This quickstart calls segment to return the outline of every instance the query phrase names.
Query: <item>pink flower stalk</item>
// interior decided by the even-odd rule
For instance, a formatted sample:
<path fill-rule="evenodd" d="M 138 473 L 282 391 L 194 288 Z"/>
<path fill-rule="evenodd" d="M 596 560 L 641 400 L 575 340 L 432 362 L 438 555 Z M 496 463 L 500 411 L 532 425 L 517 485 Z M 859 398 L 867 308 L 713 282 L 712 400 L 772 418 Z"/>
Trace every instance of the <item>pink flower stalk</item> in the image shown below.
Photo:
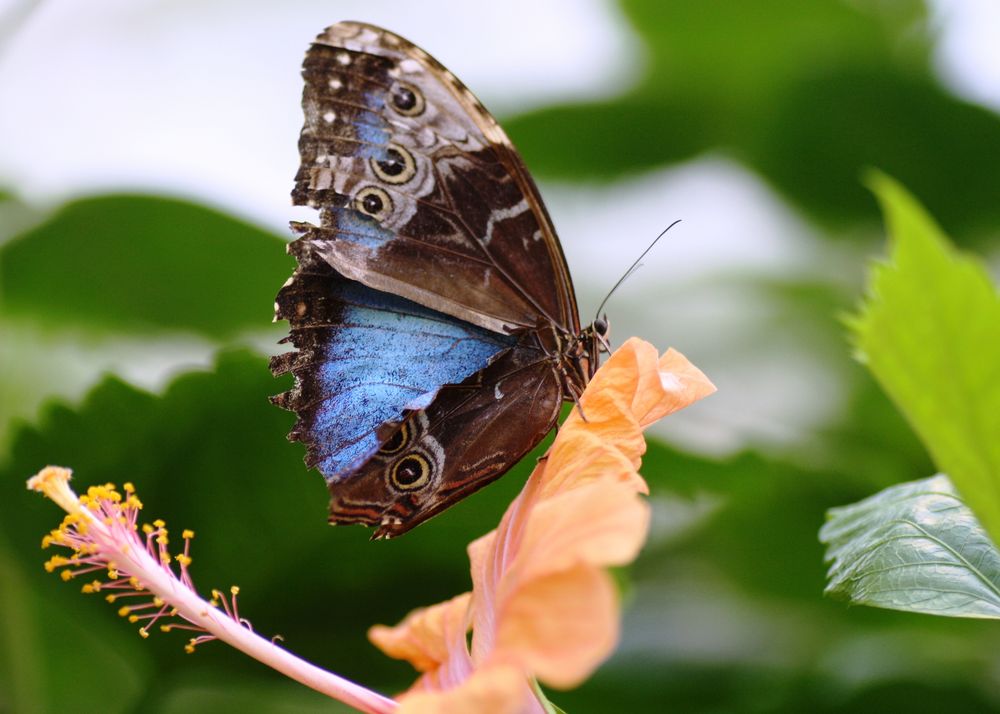
<path fill-rule="evenodd" d="M 63 546 L 73 551 L 71 556 L 55 555 L 45 565 L 50 572 L 62 567 L 61 576 L 66 581 L 85 575 L 104 573 L 105 580 L 96 578 L 82 587 L 85 593 L 105 592 L 108 602 L 127 602 L 118 611 L 132 622 L 142 622 L 139 632 L 144 638 L 158 621 L 162 630 L 184 629 L 196 633 L 185 648 L 190 652 L 200 643 L 218 639 L 307 686 L 369 714 L 388 714 L 398 707 L 394 701 L 307 662 L 253 632 L 248 621 L 240 617 L 237 607 L 238 587 L 231 588 L 229 598 L 214 590 L 212 602 L 199 596 L 189 575 L 191 531 L 183 531 L 184 551 L 172 556 L 168 550 L 169 534 L 162 520 L 139 527 L 138 514 L 142 507 L 131 484 L 124 484 L 124 495 L 111 484 L 89 488 L 86 495 L 78 497 L 69 486 L 70 470 L 49 466 L 28 481 L 29 489 L 40 491 L 68 513 L 60 527 L 44 537 L 42 547 Z M 178 565 L 179 575 L 172 569 L 172 562 Z"/>

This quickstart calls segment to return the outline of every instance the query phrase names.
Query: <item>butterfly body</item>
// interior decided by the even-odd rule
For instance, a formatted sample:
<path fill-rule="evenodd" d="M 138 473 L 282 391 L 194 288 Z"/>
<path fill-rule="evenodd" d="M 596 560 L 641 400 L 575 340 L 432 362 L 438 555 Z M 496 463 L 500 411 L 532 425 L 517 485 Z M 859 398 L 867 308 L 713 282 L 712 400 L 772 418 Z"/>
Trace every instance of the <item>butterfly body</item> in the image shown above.
<path fill-rule="evenodd" d="M 292 200 L 319 209 L 320 225 L 292 224 L 299 237 L 290 247 L 299 265 L 276 299 L 276 317 L 291 322 L 290 341 L 298 350 L 272 359 L 273 372 L 295 374 L 295 388 L 273 399 L 300 417 L 288 438 L 307 444 L 306 462 L 324 474 L 331 492 L 331 522 L 374 525 L 376 538 L 401 534 L 503 474 L 553 428 L 563 402 L 578 397 L 595 369 L 605 327 L 581 329 L 572 286 L 562 251 L 536 188 L 516 151 L 491 115 L 455 77 L 419 48 L 383 29 L 358 23 L 340 23 L 322 32 L 307 54 L 303 70 L 305 123 L 299 144 L 302 159 Z"/>

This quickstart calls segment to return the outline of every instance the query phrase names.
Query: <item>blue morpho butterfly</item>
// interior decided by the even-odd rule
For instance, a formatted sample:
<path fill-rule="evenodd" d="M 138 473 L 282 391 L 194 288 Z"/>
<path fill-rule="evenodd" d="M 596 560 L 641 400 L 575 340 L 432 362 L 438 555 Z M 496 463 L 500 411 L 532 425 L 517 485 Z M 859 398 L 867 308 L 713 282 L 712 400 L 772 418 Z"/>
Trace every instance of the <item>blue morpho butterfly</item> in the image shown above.
<path fill-rule="evenodd" d="M 290 341 L 297 351 L 272 358 L 274 375 L 293 373 L 295 386 L 272 400 L 299 415 L 289 439 L 306 443 L 306 464 L 322 472 L 331 492 L 330 522 L 376 525 L 375 538 L 400 535 L 502 475 L 542 439 L 556 422 L 563 402 L 577 399 L 595 370 L 608 326 L 602 319 L 581 330 L 573 288 L 561 248 L 535 185 L 516 150 L 492 116 L 462 83 L 423 50 L 384 29 L 347 21 L 324 30 L 307 52 L 303 67 L 305 123 L 299 141 L 301 162 L 292 196 L 295 203 L 320 209 L 320 225 L 292 223 L 298 238 L 288 248 L 299 264 L 276 298 L 276 318 L 290 321 Z"/>

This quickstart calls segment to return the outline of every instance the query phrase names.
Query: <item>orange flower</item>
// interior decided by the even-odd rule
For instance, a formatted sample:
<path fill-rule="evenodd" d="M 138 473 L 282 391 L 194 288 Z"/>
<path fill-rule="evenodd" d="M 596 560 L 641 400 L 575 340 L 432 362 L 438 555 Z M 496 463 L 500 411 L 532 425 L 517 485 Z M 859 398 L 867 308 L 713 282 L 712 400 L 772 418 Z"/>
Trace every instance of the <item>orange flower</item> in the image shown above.
<path fill-rule="evenodd" d="M 618 605 L 614 583 L 605 568 L 631 562 L 639 552 L 648 530 L 649 507 L 639 494 L 649 490 L 637 470 L 646 447 L 641 429 L 715 391 L 715 386 L 679 353 L 671 350 L 661 357 L 650 344 L 633 337 L 614 353 L 594 377 L 580 401 L 560 429 L 553 444 L 495 530 L 469 545 L 473 590 L 441 604 L 415 611 L 396 627 L 374 626 L 368 636 L 388 655 L 409 661 L 423 675 L 400 699 L 400 714 L 446 714 L 472 711 L 499 714 L 545 711 L 533 687 L 535 678 L 555 687 L 570 688 L 583 682 L 612 651 L 618 639 Z M 471 651 L 466 641 L 472 627 Z"/>

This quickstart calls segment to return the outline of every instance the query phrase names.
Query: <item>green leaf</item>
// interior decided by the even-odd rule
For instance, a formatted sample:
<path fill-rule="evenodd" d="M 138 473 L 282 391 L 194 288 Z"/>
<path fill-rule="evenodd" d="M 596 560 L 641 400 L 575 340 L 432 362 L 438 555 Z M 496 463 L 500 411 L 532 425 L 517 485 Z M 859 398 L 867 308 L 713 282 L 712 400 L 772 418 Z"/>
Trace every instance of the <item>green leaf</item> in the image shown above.
<path fill-rule="evenodd" d="M 195 331 L 214 337 L 231 335 L 241 330 L 266 328 L 272 320 L 272 297 L 291 270 L 291 261 L 284 256 L 284 242 L 274 235 L 207 208 L 178 200 L 140 196 L 101 196 L 69 203 L 47 221 L 0 247 L 0 297 L 5 315 L 25 316 L 59 326 L 78 325 L 116 330 L 178 329 Z"/>
<path fill-rule="evenodd" d="M 827 522 L 820 532 L 820 540 L 828 545 L 827 560 L 832 561 L 826 592 L 858 604 L 953 617 L 1000 618 L 1000 554 L 979 522 L 945 475 L 938 475 L 928 479 L 892 486 L 856 504 L 829 510 Z"/>
<path fill-rule="evenodd" d="M 956 252 L 928 214 L 898 183 L 881 174 L 873 174 L 869 181 L 885 212 L 891 243 L 889 263 L 875 265 L 869 283 L 869 294 L 860 314 L 850 322 L 859 355 L 923 441 L 940 471 L 948 474 L 995 541 L 1000 542 L 1000 298 L 981 262 Z"/>

